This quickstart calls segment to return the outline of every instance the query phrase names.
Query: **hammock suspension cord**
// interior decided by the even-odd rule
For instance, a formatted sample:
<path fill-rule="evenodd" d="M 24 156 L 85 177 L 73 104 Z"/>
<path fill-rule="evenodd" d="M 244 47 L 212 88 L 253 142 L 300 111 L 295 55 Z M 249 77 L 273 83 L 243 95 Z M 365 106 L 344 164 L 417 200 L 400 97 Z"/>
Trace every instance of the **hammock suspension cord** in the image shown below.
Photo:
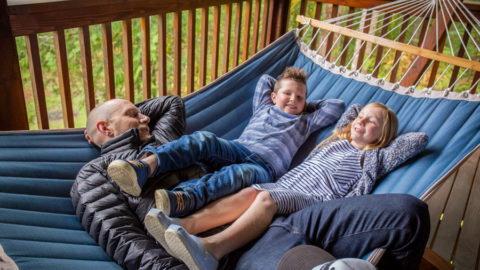
<path fill-rule="evenodd" d="M 455 87 L 466 96 L 474 93 L 480 81 L 480 63 L 478 63 L 480 47 L 480 22 L 460 0 L 399 0 L 371 8 L 350 13 L 324 20 L 319 24 L 317 20 L 296 17 L 298 21 L 304 24 L 298 33 L 302 33 L 301 37 L 304 44 L 303 48 L 309 50 L 309 55 L 330 69 L 338 69 L 338 72 L 357 77 L 361 74 L 365 80 L 369 81 L 376 77 L 376 83 L 381 86 L 385 85 L 389 77 L 388 89 L 395 90 L 403 86 L 408 93 L 422 87 L 428 95 L 433 90 L 444 90 L 444 96 L 448 95 Z M 414 52 L 413 46 L 423 49 L 419 54 Z M 373 45 L 363 57 L 367 44 Z M 377 37 L 382 39 L 383 43 L 375 43 Z M 449 82 L 447 76 L 447 70 L 452 74 Z M 439 67 L 443 69 L 440 75 L 436 74 Z M 436 54 L 435 58 L 430 58 L 427 54 Z M 396 76 L 398 71 L 403 72 L 402 76 Z M 384 45 L 388 40 L 394 45 Z M 342 49 L 340 40 L 344 38 Z M 376 58 L 372 63 L 372 57 L 376 54 Z M 318 39 L 320 44 L 314 48 Z M 355 31 L 359 34 L 352 34 L 351 30 Z M 311 31 L 310 40 L 307 33 Z M 426 73 L 431 72 L 430 79 Z M 332 25 L 330 29 L 325 23 Z M 364 35 L 372 37 L 364 39 Z M 459 55 L 455 56 L 457 49 Z M 408 49 L 398 48 L 402 46 Z M 468 80 L 472 83 L 467 85 Z M 408 36 L 407 41 L 403 39 Z M 346 61 L 346 56 L 350 58 Z M 330 58 L 335 59 L 330 62 Z"/>

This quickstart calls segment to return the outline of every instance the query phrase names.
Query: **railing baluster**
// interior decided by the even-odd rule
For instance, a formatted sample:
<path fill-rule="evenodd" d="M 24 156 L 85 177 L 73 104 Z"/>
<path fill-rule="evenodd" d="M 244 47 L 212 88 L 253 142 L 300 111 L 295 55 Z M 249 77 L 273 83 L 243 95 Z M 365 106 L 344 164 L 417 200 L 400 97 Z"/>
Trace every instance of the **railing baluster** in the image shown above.
<path fill-rule="evenodd" d="M 382 25 L 383 27 L 381 31 L 381 36 L 383 36 L 387 33 L 388 27 L 389 22 L 390 24 L 390 13 L 384 13 L 384 18 L 385 18 Z M 374 67 L 376 67 L 379 63 L 383 55 L 383 51 L 384 47 L 383 46 L 379 46 L 377 50 L 376 58 L 375 59 L 375 63 Z M 373 71 L 372 76 L 377 78 L 380 68 L 377 68 Z"/>
<path fill-rule="evenodd" d="M 311 49 L 316 50 L 318 45 L 319 45 L 318 43 L 320 39 L 318 35 L 318 34 L 322 33 L 321 32 L 321 30 L 316 28 L 312 30 L 312 38 L 315 38 L 312 40 Z M 315 9 L 315 13 L 314 17 L 316 20 L 320 20 L 321 18 L 322 9 L 323 5 L 321 2 L 316 2 Z M 320 32 L 321 33 L 316 34 L 319 30 Z"/>
<path fill-rule="evenodd" d="M 129 100 L 134 103 L 134 88 L 133 67 L 133 63 L 132 40 L 132 29 L 131 20 L 122 20 L 122 27 L 123 47 L 124 65 L 125 95 L 125 99 Z"/>
<path fill-rule="evenodd" d="M 405 38 L 406 35 L 404 30 L 405 30 L 409 23 L 409 18 L 408 16 L 404 16 L 403 21 L 401 28 L 401 33 L 402 33 L 398 39 L 399 42 L 404 42 Z M 399 63 L 393 67 L 390 77 L 390 81 L 391 83 L 395 83 L 396 81 L 396 77 L 400 63 Z M 401 53 L 400 51 L 396 51 L 393 63 L 397 63 L 399 56 L 400 58 Z"/>
<path fill-rule="evenodd" d="M 200 58 L 199 79 L 199 86 L 201 87 L 205 85 L 206 83 L 206 74 L 207 56 L 207 52 L 208 30 L 208 7 L 204 7 L 206 8 L 202 8 L 201 29 L 201 35 L 200 54 Z"/>
<path fill-rule="evenodd" d="M 252 38 L 252 42 L 250 54 L 251 55 L 255 54 L 257 52 L 258 40 L 259 29 L 260 25 L 259 26 L 260 14 L 260 4 L 261 4 L 260 0 L 254 0 L 254 8 L 255 6 L 254 12 L 253 29 Z"/>
<path fill-rule="evenodd" d="M 477 80 L 479 80 L 480 76 L 480 72 L 476 71 L 473 77 L 471 88 L 473 89 L 470 90 L 470 94 L 475 94 L 477 87 L 478 89 L 478 84 L 476 84 Z"/>
<path fill-rule="evenodd" d="M 187 70 L 187 93 L 189 94 L 193 92 L 194 90 L 194 78 L 195 56 L 195 29 L 196 13 L 195 9 L 190 9 L 188 12 L 188 35 Z"/>
<path fill-rule="evenodd" d="M 242 57 L 242 62 L 246 61 L 248 57 L 248 52 L 250 32 L 251 11 L 251 0 L 249 0 L 245 1 L 246 4 L 245 13 L 244 17 L 245 17 L 243 34 L 244 32 L 243 38 Z"/>
<path fill-rule="evenodd" d="M 342 49 L 342 53 L 341 58 L 340 65 L 343 66 L 345 65 L 348 53 L 348 49 L 345 48 L 348 46 L 350 39 L 350 37 L 346 36 L 344 36 L 343 39 Z M 354 9 L 355 10 L 353 7 L 349 7 L 349 9 L 348 13 L 350 14 L 354 13 Z"/>
<path fill-rule="evenodd" d="M 113 57 L 113 49 L 112 32 L 111 23 L 109 22 L 102 25 L 102 46 L 104 58 L 104 70 L 105 78 L 106 96 L 107 100 L 112 99 L 116 97 L 115 90 L 114 70 Z"/>
<path fill-rule="evenodd" d="M 230 3 L 225 5 L 225 20 L 224 24 L 223 49 L 223 71 L 222 69 L 223 74 L 227 72 L 228 72 L 229 66 L 230 50 L 231 18 L 232 10 L 231 12 L 232 4 Z"/>
<path fill-rule="evenodd" d="M 267 39 L 267 35 L 268 29 L 267 31 L 268 25 L 269 5 L 269 0 L 264 0 L 263 3 L 263 7 L 262 26 L 262 31 L 260 41 L 260 45 L 259 49 L 263 49 L 266 45 Z"/>
<path fill-rule="evenodd" d="M 308 17 L 306 13 L 306 11 L 307 1 L 305 0 L 301 0 L 300 4 L 299 15 L 303 15 L 307 17 Z M 302 25 L 300 22 L 297 27 L 300 28 L 302 27 Z"/>
<path fill-rule="evenodd" d="M 181 94 L 181 44 L 182 28 L 181 30 L 182 24 L 181 11 L 173 12 L 174 18 L 173 28 L 174 36 L 174 81 L 173 88 L 176 94 L 180 96 Z"/>
<path fill-rule="evenodd" d="M 219 45 L 219 41 L 220 19 L 220 6 L 216 5 L 215 7 L 214 5 L 213 18 L 213 27 L 212 25 L 213 31 L 212 53 L 211 68 L 211 81 L 215 80 L 217 78 L 218 74 L 218 61 Z"/>
<path fill-rule="evenodd" d="M 357 64 L 356 69 L 359 69 L 363 63 L 364 56 L 366 48 L 367 43 L 363 43 L 360 48 L 359 51 L 357 60 Z M 367 13 L 364 20 L 363 28 L 364 28 L 362 32 L 367 33 L 369 32 L 372 13 L 372 12 L 367 11 Z"/>
<path fill-rule="evenodd" d="M 158 43 L 157 47 L 158 59 L 159 63 L 158 64 L 158 82 L 159 96 L 167 96 L 166 75 L 166 14 L 162 14 L 158 15 Z"/>
<path fill-rule="evenodd" d="M 28 57 L 29 67 L 31 80 L 36 113 L 37 123 L 39 129 L 49 129 L 49 125 L 47 109 L 45 97 L 44 86 L 38 43 L 37 34 L 31 34 L 26 37 L 26 46 Z"/>
<path fill-rule="evenodd" d="M 467 23 L 467 27 L 465 32 L 464 33 L 462 40 L 464 46 L 460 46 L 458 53 L 457 52 L 456 56 L 461 57 L 463 57 L 465 53 L 465 47 L 467 46 L 469 39 L 469 34 L 467 33 L 471 32 L 472 28 L 472 25 L 469 23 Z M 449 83 L 449 87 L 453 88 L 451 90 L 453 91 L 454 86 L 452 87 L 457 78 L 459 70 L 459 66 L 455 66 L 452 72 L 451 78 Z"/>
<path fill-rule="evenodd" d="M 81 59 L 82 64 L 83 78 L 85 98 L 85 102 L 87 111 L 87 115 L 95 106 L 95 95 L 93 79 L 92 61 L 91 54 L 90 37 L 89 26 L 84 26 L 79 28 L 80 48 L 82 60 Z"/>
<path fill-rule="evenodd" d="M 239 64 L 240 44 L 241 29 L 242 17 L 242 13 L 243 3 L 241 2 L 237 2 L 236 5 L 236 9 L 235 30 L 234 46 L 233 57 L 233 65 L 236 66 Z"/>
<path fill-rule="evenodd" d="M 73 128 L 74 126 L 72 103 L 71 97 L 70 82 L 68 70 L 68 64 L 64 30 L 61 29 L 54 32 L 54 39 L 56 55 L 57 65 L 61 98 L 62 109 L 64 125 L 67 128 Z"/>
<path fill-rule="evenodd" d="M 150 17 L 142 17 L 141 19 L 142 53 L 142 79 L 143 87 L 142 96 L 144 100 L 151 98 L 151 70 L 150 47 Z"/>
<path fill-rule="evenodd" d="M 267 28 L 266 45 L 270 44 L 272 42 L 271 38 L 272 38 L 273 25 L 274 9 L 274 4 L 275 0 L 269 0 L 268 8 L 268 12 L 267 21 L 268 19 Z"/>
<path fill-rule="evenodd" d="M 431 69 L 428 85 L 426 86 L 431 87 L 432 87 L 435 82 L 439 66 L 439 62 L 438 61 L 434 61 L 434 62 Z M 440 37 L 439 44 L 439 51 L 442 52 L 446 41 L 446 35 L 445 33 Z"/>
<path fill-rule="evenodd" d="M 326 52 L 329 52 L 331 49 L 333 41 L 333 39 L 335 35 L 333 33 L 328 36 L 326 48 Z M 338 11 L 338 5 L 334 4 L 333 3 L 332 8 L 330 18 L 334 18 L 337 17 Z M 330 61 L 331 56 L 332 58 L 332 53 L 329 53 L 327 57 L 327 61 Z"/>

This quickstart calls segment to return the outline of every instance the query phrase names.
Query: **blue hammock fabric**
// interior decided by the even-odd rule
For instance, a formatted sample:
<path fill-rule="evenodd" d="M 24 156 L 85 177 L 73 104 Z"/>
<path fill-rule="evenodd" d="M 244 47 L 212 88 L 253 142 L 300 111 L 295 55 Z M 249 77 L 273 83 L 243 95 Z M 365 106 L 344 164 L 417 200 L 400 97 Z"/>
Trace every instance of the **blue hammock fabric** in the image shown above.
<path fill-rule="evenodd" d="M 374 193 L 408 193 L 418 197 L 424 196 L 437 182 L 480 144 L 480 103 L 463 100 L 451 100 L 443 98 L 418 98 L 401 94 L 336 74 L 322 68 L 301 52 L 294 33 L 290 32 L 241 65 L 218 79 L 203 89 L 185 98 L 188 133 L 198 130 L 208 130 L 224 138 L 231 139 L 238 137 L 248 122 L 252 112 L 252 96 L 257 81 L 262 74 L 277 76 L 288 66 L 297 66 L 308 72 L 308 100 L 332 98 L 343 99 L 348 106 L 355 103 L 366 104 L 372 102 L 383 102 L 397 113 L 400 122 L 399 133 L 422 131 L 429 135 L 430 141 L 425 151 L 390 174 L 375 188 Z M 21 269 L 120 269 L 83 229 L 75 215 L 69 195 L 70 187 L 82 165 L 99 155 L 98 149 L 87 144 L 84 139 L 82 130 L 67 130 L 69 131 L 18 132 L 0 134 L 0 244 Z M 333 126 L 313 134 L 297 154 L 292 166 L 300 163 L 316 144 L 331 133 Z"/>

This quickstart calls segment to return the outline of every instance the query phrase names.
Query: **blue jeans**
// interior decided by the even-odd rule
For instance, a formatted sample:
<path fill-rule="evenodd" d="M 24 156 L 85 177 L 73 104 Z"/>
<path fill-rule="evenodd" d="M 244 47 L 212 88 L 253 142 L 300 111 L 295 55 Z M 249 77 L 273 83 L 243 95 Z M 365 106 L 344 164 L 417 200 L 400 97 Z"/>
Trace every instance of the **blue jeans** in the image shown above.
<path fill-rule="evenodd" d="M 314 245 L 324 249 L 337 258 L 353 257 L 361 258 L 376 248 L 385 248 L 386 251 L 377 267 L 381 269 L 418 269 L 429 236 L 430 224 L 428 207 L 425 203 L 413 196 L 404 194 L 378 194 L 338 199 L 317 204 L 287 216 L 277 217 L 265 233 L 240 259 L 237 264 L 237 269 L 276 269 L 279 261 L 288 250 L 296 246 L 305 244 Z"/>
<path fill-rule="evenodd" d="M 268 164 L 261 159 L 257 154 L 253 153 L 238 142 L 222 139 L 210 132 L 203 131 L 199 131 L 189 135 L 184 135 L 179 139 L 157 147 L 147 147 L 143 149 L 139 156 L 146 152 L 152 152 L 158 157 L 158 167 L 154 176 L 173 170 L 185 168 L 199 162 L 206 166 L 213 172 L 207 174 L 200 178 L 189 180 L 180 184 L 171 191 L 182 191 L 191 199 L 190 208 L 186 212 L 178 214 L 186 215 L 205 206 L 208 203 L 256 183 L 266 183 L 274 181 L 274 173 Z"/>

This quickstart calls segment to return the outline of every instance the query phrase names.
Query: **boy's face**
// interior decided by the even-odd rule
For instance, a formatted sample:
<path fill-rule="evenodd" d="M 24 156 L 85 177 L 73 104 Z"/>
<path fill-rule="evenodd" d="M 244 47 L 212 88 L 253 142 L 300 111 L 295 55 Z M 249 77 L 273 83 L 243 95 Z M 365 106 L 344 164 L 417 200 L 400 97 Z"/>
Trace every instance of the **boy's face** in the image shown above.
<path fill-rule="evenodd" d="M 306 104 L 306 86 L 303 84 L 293 80 L 288 79 L 284 79 L 279 82 L 280 86 L 277 92 L 278 93 L 272 92 L 271 97 L 273 103 L 279 108 L 283 111 L 289 114 L 298 115 L 303 111 Z"/>

